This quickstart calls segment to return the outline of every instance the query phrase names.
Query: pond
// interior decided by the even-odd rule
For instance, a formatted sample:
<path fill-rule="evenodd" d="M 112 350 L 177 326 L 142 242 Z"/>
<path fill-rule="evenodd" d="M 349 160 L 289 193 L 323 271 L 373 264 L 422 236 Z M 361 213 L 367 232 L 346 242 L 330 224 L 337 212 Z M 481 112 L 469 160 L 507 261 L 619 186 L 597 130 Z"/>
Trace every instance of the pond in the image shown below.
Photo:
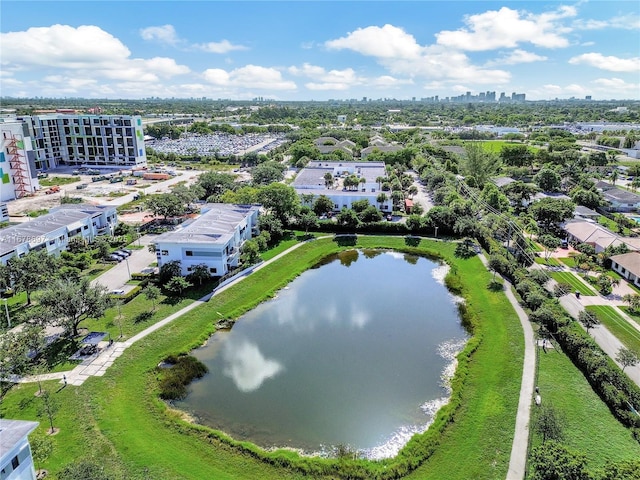
<path fill-rule="evenodd" d="M 191 353 L 209 367 L 209 374 L 191 385 L 187 398 L 175 405 L 194 416 L 198 422 L 223 431 L 238 440 L 247 440 L 265 448 L 290 447 L 312 454 L 325 454 L 337 446 L 349 446 L 369 458 L 393 457 L 414 433 L 425 431 L 438 408 L 446 402 L 449 394 L 446 379 L 453 374 L 455 354 L 463 348 L 467 335 L 460 321 L 456 300 L 444 286 L 443 280 L 447 267 L 427 258 L 387 251 L 363 251 L 351 250 L 329 258 L 316 267 L 305 272 L 270 300 L 238 319 L 231 331 L 217 331 L 205 345 Z"/>

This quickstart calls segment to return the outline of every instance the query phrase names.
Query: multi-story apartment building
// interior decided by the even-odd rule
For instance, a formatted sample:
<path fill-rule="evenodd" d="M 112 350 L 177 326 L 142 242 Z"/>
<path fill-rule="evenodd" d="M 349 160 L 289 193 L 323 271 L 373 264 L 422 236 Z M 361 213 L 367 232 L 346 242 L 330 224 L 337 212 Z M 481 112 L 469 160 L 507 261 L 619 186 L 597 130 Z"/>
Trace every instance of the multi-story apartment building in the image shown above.
<path fill-rule="evenodd" d="M 62 164 L 66 165 L 111 166 L 115 167 L 138 166 L 146 163 L 143 128 L 141 118 L 137 116 L 121 115 L 50 114 L 16 117 L 27 125 L 35 153 L 35 168 L 39 170 L 47 170 Z"/>
<path fill-rule="evenodd" d="M 16 420 L 0 419 L 0 479 L 5 480 L 36 480 L 36 473 L 28 437 L 31 432 L 37 428 L 39 422 Z"/>
<path fill-rule="evenodd" d="M 40 188 L 37 177 L 36 162 L 36 154 L 32 147 L 32 143 L 28 128 L 24 123 L 14 120 L 4 120 L 0 125 L 0 201 L 13 200 L 31 194 Z"/>

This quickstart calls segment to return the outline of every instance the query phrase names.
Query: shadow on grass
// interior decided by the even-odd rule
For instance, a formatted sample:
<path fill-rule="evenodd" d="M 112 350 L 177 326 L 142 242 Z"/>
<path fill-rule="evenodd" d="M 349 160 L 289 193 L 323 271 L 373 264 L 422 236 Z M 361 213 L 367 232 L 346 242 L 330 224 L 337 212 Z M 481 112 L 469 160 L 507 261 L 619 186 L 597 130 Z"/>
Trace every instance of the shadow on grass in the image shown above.
<path fill-rule="evenodd" d="M 412 247 L 418 247 L 421 241 L 421 237 L 409 236 L 404 237 L 405 245 Z"/>
<path fill-rule="evenodd" d="M 75 353 L 79 348 L 78 340 L 66 338 L 59 338 L 44 349 L 40 356 L 46 363 L 49 368 L 52 369 L 56 366 L 61 364 L 68 363 L 69 357 Z"/>
<path fill-rule="evenodd" d="M 357 243 L 357 234 L 341 234 L 334 236 L 333 241 L 337 243 L 340 247 L 354 247 Z"/>
<path fill-rule="evenodd" d="M 153 317 L 154 313 L 155 312 L 149 311 L 145 311 L 140 313 L 134 317 L 134 323 L 136 324 L 148 321 L 149 320 Z"/>
<path fill-rule="evenodd" d="M 495 292 L 499 292 L 504 290 L 504 284 L 496 280 L 492 280 L 489 284 L 487 288 L 491 291 Z"/>

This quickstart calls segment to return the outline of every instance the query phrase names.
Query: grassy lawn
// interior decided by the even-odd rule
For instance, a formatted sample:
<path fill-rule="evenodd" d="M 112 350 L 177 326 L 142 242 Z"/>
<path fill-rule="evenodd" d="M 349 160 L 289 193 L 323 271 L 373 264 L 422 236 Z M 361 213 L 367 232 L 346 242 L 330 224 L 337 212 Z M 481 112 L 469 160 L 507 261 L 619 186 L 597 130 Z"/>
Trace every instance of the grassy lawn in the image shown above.
<path fill-rule="evenodd" d="M 611 231 L 618 234 L 618 224 L 614 221 L 604 216 L 600 216 L 598 219 L 598 223 L 604 226 Z M 620 234 L 624 236 L 630 236 L 631 230 L 625 227 Z"/>
<path fill-rule="evenodd" d="M 546 354 L 539 350 L 538 377 L 537 381 L 543 404 L 554 406 L 564 420 L 564 437 L 563 444 L 584 453 L 587 457 L 588 467 L 592 470 L 602 467 L 607 461 L 615 461 L 638 458 L 640 454 L 640 444 L 633 439 L 629 430 L 619 423 L 591 387 L 586 379 L 565 354 L 555 349 L 548 349 Z M 541 437 L 532 428 L 532 447 L 541 443 Z M 532 417 L 532 427 L 536 422 Z"/>
<path fill-rule="evenodd" d="M 636 351 L 640 351 L 640 331 L 632 325 L 618 313 L 614 307 L 608 306 L 598 305 L 596 306 L 586 306 L 587 310 L 595 313 L 605 327 L 628 348 Z"/>
<path fill-rule="evenodd" d="M 70 184 L 75 183 L 81 180 L 80 176 L 64 177 L 53 176 L 55 177 L 50 177 L 39 180 L 40 185 L 44 187 L 56 186 L 61 186 Z"/>
<path fill-rule="evenodd" d="M 593 296 L 598 295 L 596 291 L 579 279 L 571 272 L 550 272 L 551 277 L 557 281 L 570 284 L 573 290 L 579 292 L 583 295 L 588 296 Z"/>
<path fill-rule="evenodd" d="M 556 259 L 566 266 L 570 268 L 575 268 L 576 266 L 576 261 L 574 257 L 563 257 Z"/>
<path fill-rule="evenodd" d="M 551 257 L 547 260 L 546 260 L 542 257 L 534 257 L 534 259 L 535 263 L 545 265 L 557 267 L 561 267 L 561 263 L 555 258 Z"/>
<path fill-rule="evenodd" d="M 103 377 L 92 377 L 80 387 L 68 386 L 54 396 L 60 405 L 55 422 L 60 431 L 54 438 L 55 450 L 45 465 L 53 475 L 72 459 L 92 456 L 114 474 L 111 478 L 249 479 L 334 478 L 351 474 L 323 476 L 324 467 L 352 469 L 367 479 L 373 476 L 362 472 L 384 472 L 386 466 L 392 467 L 394 460 L 382 462 L 306 459 L 293 452 L 256 453 L 246 444 L 234 444 L 209 429 L 188 423 L 158 400 L 155 367 L 166 355 L 188 351 L 201 344 L 214 329 L 213 324 L 220 316 L 235 318 L 272 296 L 300 273 L 315 264 L 329 253 L 355 246 L 339 246 L 329 238 L 307 243 L 268 267 L 260 270 L 126 350 Z M 458 275 L 471 317 L 478 325 L 475 340 L 469 344 L 478 347 L 469 362 L 461 357 L 464 367 L 453 382 L 465 382 L 451 422 L 442 421 L 450 408 L 446 406 L 433 424 L 445 431 L 433 457 L 422 465 L 410 478 L 505 478 L 513 435 L 519 391 L 523 350 L 522 332 L 514 312 L 501 293 L 487 290 L 491 276 L 475 257 L 468 260 L 453 259 L 453 244 L 422 240 L 418 249 L 410 249 L 400 237 L 359 237 L 356 248 L 383 247 L 416 251 L 440 251 L 452 264 Z M 38 386 L 25 384 L 14 387 L 0 406 L 2 417 L 37 419 L 38 399 L 32 395 Z M 290 462 L 314 473 L 306 477 L 294 470 L 276 466 Z M 413 458 L 420 443 L 412 442 L 404 454 Z M 433 429 L 424 434 L 432 446 L 438 437 Z M 58 390 L 59 384 L 53 381 L 47 388 Z M 41 418 L 40 432 L 44 430 L 46 422 Z M 269 461 L 257 460 L 265 455 Z"/>

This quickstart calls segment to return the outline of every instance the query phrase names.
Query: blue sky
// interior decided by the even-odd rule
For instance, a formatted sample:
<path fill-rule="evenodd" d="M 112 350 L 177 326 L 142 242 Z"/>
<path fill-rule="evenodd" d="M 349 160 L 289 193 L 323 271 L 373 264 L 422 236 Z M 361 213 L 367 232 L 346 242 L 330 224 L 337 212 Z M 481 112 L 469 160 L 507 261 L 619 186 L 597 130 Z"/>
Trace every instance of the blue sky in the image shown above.
<path fill-rule="evenodd" d="M 640 99 L 640 1 L 522 1 L 500 2 L 470 1 L 230 1 L 55 1 L 3 0 L 0 4 L 0 95 L 13 97 L 162 98 L 198 98 L 308 100 L 379 98 L 411 99 L 437 95 L 443 97 L 488 91 L 526 93 L 529 100 L 591 96 L 595 99 Z"/>

